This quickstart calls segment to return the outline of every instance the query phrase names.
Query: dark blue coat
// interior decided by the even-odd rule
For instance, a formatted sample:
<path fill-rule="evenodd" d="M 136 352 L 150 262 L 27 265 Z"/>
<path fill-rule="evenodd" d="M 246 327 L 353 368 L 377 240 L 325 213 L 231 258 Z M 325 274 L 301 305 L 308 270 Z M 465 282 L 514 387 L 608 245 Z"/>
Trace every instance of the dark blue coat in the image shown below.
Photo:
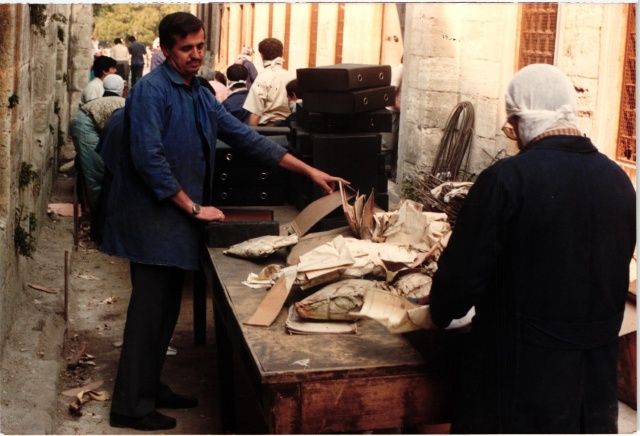
<path fill-rule="evenodd" d="M 243 108 L 244 103 L 247 97 L 248 89 L 242 89 L 232 92 L 222 103 L 226 110 L 234 116 L 244 123 L 248 123 L 249 118 L 251 114 L 250 112 Z"/>
<path fill-rule="evenodd" d="M 204 224 L 174 205 L 169 198 L 181 189 L 196 203 L 204 203 L 205 185 L 211 186 L 212 177 L 207 168 L 214 169 L 215 147 L 218 138 L 247 155 L 255 158 L 268 165 L 276 165 L 287 151 L 283 147 L 260 135 L 228 113 L 212 94 L 200 86 L 198 80 L 193 79 L 190 86 L 185 85 L 175 71 L 166 62 L 142 78 L 130 91 L 126 101 L 124 123 L 124 143 L 106 204 L 102 251 L 141 263 L 173 266 L 192 271 L 199 267 L 198 258 L 203 240 Z"/>
<path fill-rule="evenodd" d="M 460 212 L 450 241 L 439 260 L 430 298 L 433 321 L 442 328 L 465 314 L 474 305 L 476 309 L 468 349 L 464 354 L 459 376 L 460 386 L 454 391 L 458 402 L 452 431 L 463 433 L 544 433 L 617 432 L 616 366 L 618 337 L 629 284 L 629 266 L 636 240 L 636 218 L 635 191 L 627 175 L 612 161 L 597 151 L 588 138 L 572 136 L 552 136 L 530 145 L 519 155 L 499 161 L 482 173 L 470 191 Z"/>

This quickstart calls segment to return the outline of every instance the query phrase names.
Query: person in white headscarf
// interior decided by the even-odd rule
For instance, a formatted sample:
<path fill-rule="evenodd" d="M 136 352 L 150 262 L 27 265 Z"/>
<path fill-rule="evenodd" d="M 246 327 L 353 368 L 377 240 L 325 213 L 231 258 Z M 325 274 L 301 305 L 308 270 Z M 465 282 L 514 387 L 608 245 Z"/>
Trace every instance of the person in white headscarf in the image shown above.
<path fill-rule="evenodd" d="M 508 121 L 514 128 L 520 150 L 539 137 L 547 132 L 561 131 L 566 134 L 581 135 L 576 122 L 577 102 L 577 97 L 574 86 L 567 76 L 554 66 L 543 64 L 532 64 L 519 71 L 514 77 L 508 86 L 505 99 Z"/>
<path fill-rule="evenodd" d="M 109 118 L 115 110 L 125 105 L 123 94 L 125 90 L 125 82 L 119 74 L 110 74 L 104 78 L 103 84 L 104 88 L 103 96 L 90 101 L 82 106 L 74 115 L 70 122 L 70 131 L 76 153 L 76 163 L 86 185 L 89 211 L 97 209 L 104 173 L 104 164 L 102 159 L 95 149 L 99 142 L 101 132 Z"/>
<path fill-rule="evenodd" d="M 244 66 L 248 71 L 249 75 L 246 81 L 246 87 L 248 91 L 250 89 L 258 74 L 258 72 L 252 60 L 252 56 L 254 52 L 251 47 L 243 46 L 242 49 L 235 62 L 235 64 L 239 64 Z"/>
<path fill-rule="evenodd" d="M 577 97 L 572 83 L 558 68 L 548 65 L 530 65 L 516 73 L 506 91 L 507 116 L 515 131 L 509 133 L 522 149 L 518 155 L 500 160 L 482 172 L 470 190 L 458 216 L 450 241 L 439 259 L 429 298 L 429 322 L 442 329 L 476 308 L 467 345 L 460 355 L 451 433 L 532 433 L 536 434 L 583 433 L 617 433 L 617 374 L 618 338 L 629 288 L 629 265 L 636 245 L 636 193 L 628 176 L 576 129 Z"/>

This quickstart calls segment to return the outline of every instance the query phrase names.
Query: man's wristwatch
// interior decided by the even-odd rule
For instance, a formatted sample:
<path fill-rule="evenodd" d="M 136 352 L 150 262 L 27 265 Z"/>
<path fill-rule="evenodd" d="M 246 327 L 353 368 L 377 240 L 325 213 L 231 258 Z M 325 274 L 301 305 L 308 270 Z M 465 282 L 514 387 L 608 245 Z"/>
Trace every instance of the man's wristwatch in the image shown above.
<path fill-rule="evenodd" d="M 195 217 L 196 216 L 201 212 L 201 206 L 198 204 L 193 202 L 191 214 Z"/>

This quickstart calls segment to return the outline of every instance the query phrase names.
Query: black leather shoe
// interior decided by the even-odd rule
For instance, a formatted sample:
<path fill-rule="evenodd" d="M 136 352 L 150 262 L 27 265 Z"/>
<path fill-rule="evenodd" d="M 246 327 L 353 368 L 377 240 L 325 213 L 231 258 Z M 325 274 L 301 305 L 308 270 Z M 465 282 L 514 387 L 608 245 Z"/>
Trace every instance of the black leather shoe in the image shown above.
<path fill-rule="evenodd" d="M 176 419 L 162 414 L 156 411 L 154 411 L 140 417 L 130 417 L 111 412 L 110 415 L 110 426 L 122 428 L 130 428 L 138 430 L 151 431 L 172 429 L 176 427 Z"/>
<path fill-rule="evenodd" d="M 156 401 L 156 408 L 180 409 L 193 408 L 198 406 L 198 399 L 194 397 L 190 397 L 177 394 L 173 393 L 170 397 L 164 399 L 160 399 Z"/>

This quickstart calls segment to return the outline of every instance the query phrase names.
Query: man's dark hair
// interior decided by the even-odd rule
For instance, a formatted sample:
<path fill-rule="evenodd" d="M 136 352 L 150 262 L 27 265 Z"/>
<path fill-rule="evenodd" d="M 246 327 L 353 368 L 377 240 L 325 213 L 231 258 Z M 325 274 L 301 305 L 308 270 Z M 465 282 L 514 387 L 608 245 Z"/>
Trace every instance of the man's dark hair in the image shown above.
<path fill-rule="evenodd" d="M 266 38 L 260 42 L 258 46 L 258 50 L 262 56 L 263 60 L 272 60 L 283 55 L 283 45 L 281 41 L 275 38 Z"/>
<path fill-rule="evenodd" d="M 215 97 L 216 93 L 213 87 L 212 86 L 207 79 L 201 76 L 196 76 L 196 77 L 200 84 L 202 86 L 209 90 Z"/>
<path fill-rule="evenodd" d="M 95 58 L 92 68 L 95 77 L 101 77 L 104 73 L 108 73 L 110 68 L 112 67 L 116 68 L 117 64 L 116 60 L 108 56 L 102 56 Z"/>
<path fill-rule="evenodd" d="M 164 17 L 159 24 L 159 31 L 160 45 L 170 49 L 175 45 L 176 41 L 174 36 L 177 35 L 184 39 L 188 35 L 199 31 L 204 28 L 202 21 L 192 14 L 184 12 L 175 12 Z"/>
<path fill-rule="evenodd" d="M 114 40 L 114 44 L 118 44 L 122 43 L 122 39 L 120 38 L 115 38 Z"/>
<path fill-rule="evenodd" d="M 298 86 L 298 81 L 297 79 L 293 79 L 287 83 L 286 88 L 287 95 L 289 98 L 293 98 L 294 94 L 298 98 L 302 98 Z"/>
<path fill-rule="evenodd" d="M 214 75 L 215 79 L 216 80 L 226 86 L 227 84 L 227 78 L 223 73 L 219 71 L 215 71 Z"/>
<path fill-rule="evenodd" d="M 128 37 L 129 42 L 131 42 L 131 43 L 136 41 L 135 35 L 134 37 L 133 35 Z"/>
<path fill-rule="evenodd" d="M 244 65 L 240 64 L 233 64 L 228 67 L 226 72 L 227 78 L 231 81 L 247 80 L 249 74 L 248 69 Z"/>

